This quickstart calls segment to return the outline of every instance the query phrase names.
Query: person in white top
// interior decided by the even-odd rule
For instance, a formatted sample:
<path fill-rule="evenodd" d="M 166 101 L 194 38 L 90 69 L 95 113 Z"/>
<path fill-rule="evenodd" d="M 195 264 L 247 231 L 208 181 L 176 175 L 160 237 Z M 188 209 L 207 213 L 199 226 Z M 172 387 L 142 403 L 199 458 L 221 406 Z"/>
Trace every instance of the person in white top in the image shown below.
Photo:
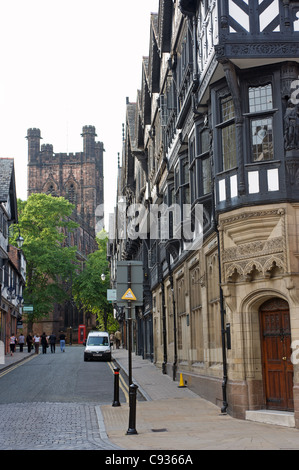
<path fill-rule="evenodd" d="M 12 357 L 15 351 L 16 339 L 16 338 L 13 334 L 10 337 L 10 354 Z"/>
<path fill-rule="evenodd" d="M 34 335 L 34 339 L 35 353 L 37 354 L 39 353 L 40 337 L 39 335 Z"/>

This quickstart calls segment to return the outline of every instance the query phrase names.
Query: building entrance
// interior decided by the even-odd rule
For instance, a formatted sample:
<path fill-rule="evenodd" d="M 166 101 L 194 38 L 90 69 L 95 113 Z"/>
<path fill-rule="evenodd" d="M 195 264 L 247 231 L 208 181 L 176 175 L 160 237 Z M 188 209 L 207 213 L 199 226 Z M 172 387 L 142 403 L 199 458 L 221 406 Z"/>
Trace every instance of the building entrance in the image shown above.
<path fill-rule="evenodd" d="M 293 402 L 293 366 L 291 360 L 291 338 L 290 319 L 288 303 L 282 299 L 276 298 L 264 303 L 260 308 L 260 317 L 261 331 L 264 386 L 267 409 L 289 411 L 293 411 L 294 407 Z"/>

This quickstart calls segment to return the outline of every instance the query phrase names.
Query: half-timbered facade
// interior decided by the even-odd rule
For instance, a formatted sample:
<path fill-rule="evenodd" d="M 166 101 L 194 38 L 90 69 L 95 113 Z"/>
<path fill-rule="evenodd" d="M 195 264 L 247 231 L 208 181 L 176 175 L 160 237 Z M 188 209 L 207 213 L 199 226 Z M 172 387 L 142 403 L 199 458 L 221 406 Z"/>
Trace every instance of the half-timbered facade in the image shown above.
<path fill-rule="evenodd" d="M 9 339 L 12 334 L 16 335 L 20 333 L 21 329 L 17 328 L 22 326 L 23 300 L 23 292 L 26 280 L 26 261 L 21 249 L 9 244 L 9 239 L 10 225 L 18 223 L 16 188 L 15 183 L 14 160 L 11 158 L 0 158 L 0 287 L 1 291 L 0 296 L 0 339 L 5 353 L 9 353 Z"/>
<path fill-rule="evenodd" d="M 155 204 L 170 208 L 156 219 L 159 236 L 134 240 L 134 247 L 147 247 L 146 277 L 151 293 L 150 312 L 153 328 L 153 355 L 156 365 L 175 379 L 182 374 L 187 385 L 200 395 L 221 406 L 221 410 L 239 418 L 245 418 L 250 410 L 277 410 L 289 413 L 295 426 L 299 428 L 299 373 L 296 352 L 299 342 L 298 212 L 299 112 L 299 2 L 276 0 L 160 0 L 158 13 L 151 16 L 149 57 L 145 64 L 139 103 L 135 103 L 135 127 L 134 150 L 123 155 L 134 165 L 134 183 L 130 179 L 131 196 L 149 210 Z M 197 225 L 196 211 L 200 206 L 202 213 L 201 224 Z M 191 237 L 186 226 L 189 219 L 192 227 Z M 128 235 L 127 246 L 133 246 Z"/>

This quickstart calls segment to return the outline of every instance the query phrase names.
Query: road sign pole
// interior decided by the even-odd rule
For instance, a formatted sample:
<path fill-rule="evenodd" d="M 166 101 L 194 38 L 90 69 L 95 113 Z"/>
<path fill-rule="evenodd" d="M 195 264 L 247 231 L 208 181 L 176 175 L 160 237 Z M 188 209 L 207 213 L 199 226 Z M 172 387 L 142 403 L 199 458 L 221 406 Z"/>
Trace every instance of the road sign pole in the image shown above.
<path fill-rule="evenodd" d="M 117 286 L 116 293 L 117 303 L 119 306 L 123 305 L 126 309 L 127 338 L 128 346 L 129 385 L 132 385 L 132 354 L 133 332 L 133 323 L 132 321 L 135 317 L 135 307 L 143 305 L 143 266 L 142 261 L 130 261 L 118 261 L 117 266 Z"/>
<path fill-rule="evenodd" d="M 132 383 L 132 327 L 131 304 L 131 300 L 128 300 L 128 343 L 129 341 L 128 356 L 129 376 L 129 387 Z M 132 265 L 128 264 L 128 289 L 132 288 L 131 287 L 131 266 Z"/>

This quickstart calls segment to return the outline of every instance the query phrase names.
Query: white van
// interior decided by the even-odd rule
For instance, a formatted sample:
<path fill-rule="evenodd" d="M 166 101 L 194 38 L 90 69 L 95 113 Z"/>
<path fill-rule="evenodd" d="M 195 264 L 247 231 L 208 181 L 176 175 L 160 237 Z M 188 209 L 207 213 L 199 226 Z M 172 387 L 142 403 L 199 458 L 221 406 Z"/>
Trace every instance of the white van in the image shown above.
<path fill-rule="evenodd" d="M 111 348 L 109 335 L 107 332 L 95 331 L 89 333 L 88 336 L 84 353 L 84 361 L 92 359 L 104 359 L 110 361 L 111 359 Z"/>

